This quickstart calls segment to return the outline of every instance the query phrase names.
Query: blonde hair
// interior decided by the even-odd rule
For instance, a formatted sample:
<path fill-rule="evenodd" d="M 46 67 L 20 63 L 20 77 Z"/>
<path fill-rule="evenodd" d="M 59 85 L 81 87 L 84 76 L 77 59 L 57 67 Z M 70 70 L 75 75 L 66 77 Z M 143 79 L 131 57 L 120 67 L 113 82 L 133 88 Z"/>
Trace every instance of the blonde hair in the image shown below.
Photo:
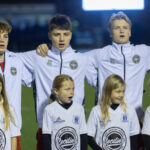
<path fill-rule="evenodd" d="M 12 29 L 12 27 L 8 22 L 4 21 L 0 21 L 0 32 L 5 32 L 10 33 Z"/>
<path fill-rule="evenodd" d="M 10 109 L 7 96 L 6 93 L 5 86 L 3 78 L 3 77 L 0 73 L 0 82 L 2 85 L 1 84 L 2 88 L 0 98 L 0 100 L 2 103 L 4 110 L 4 129 L 7 130 L 10 124 L 10 119 L 15 125 L 15 123 L 14 119 L 10 111 Z"/>
<path fill-rule="evenodd" d="M 56 94 L 54 93 L 54 89 L 60 90 L 59 89 L 61 88 L 64 81 L 72 81 L 73 83 L 73 80 L 70 76 L 63 74 L 61 75 L 56 76 L 53 82 L 52 91 L 52 92 L 49 99 L 49 103 L 51 103 L 56 100 L 57 100 Z"/>
<path fill-rule="evenodd" d="M 131 21 L 126 14 L 122 12 L 117 12 L 119 13 L 113 13 L 111 17 L 110 16 L 109 25 L 109 31 L 111 31 L 112 25 L 115 20 L 123 20 L 121 19 L 125 20 L 129 25 L 131 29 L 132 24 Z"/>
<path fill-rule="evenodd" d="M 125 83 L 123 79 L 119 76 L 114 74 L 112 75 L 111 75 L 106 79 L 103 87 L 102 94 L 100 102 L 101 111 L 102 115 L 101 119 L 104 124 L 106 124 L 109 119 L 110 121 L 110 115 L 108 110 L 111 104 L 112 104 L 111 95 L 113 90 L 118 88 L 121 87 L 125 87 Z M 120 106 L 126 114 L 126 108 L 127 106 L 124 100 L 123 100 L 120 105 Z"/>

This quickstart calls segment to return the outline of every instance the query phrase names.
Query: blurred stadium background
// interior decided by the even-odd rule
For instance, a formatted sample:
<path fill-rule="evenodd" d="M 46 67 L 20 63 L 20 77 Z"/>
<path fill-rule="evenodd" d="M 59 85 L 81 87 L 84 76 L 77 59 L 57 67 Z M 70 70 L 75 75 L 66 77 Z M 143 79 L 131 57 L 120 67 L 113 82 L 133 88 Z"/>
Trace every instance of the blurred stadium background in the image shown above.
<path fill-rule="evenodd" d="M 49 43 L 48 36 L 47 37 L 48 29 L 48 22 L 56 13 L 60 13 L 68 15 L 71 18 L 73 26 L 72 33 L 73 31 L 73 37 L 71 41 L 71 44 L 74 49 L 83 50 L 88 50 L 101 47 L 111 43 L 107 27 L 109 19 L 112 13 L 119 12 L 115 10 L 111 11 L 86 11 L 82 10 L 82 0 L 20 0 L 0 0 L 0 18 L 8 21 L 12 24 L 13 28 L 12 32 L 10 35 L 9 50 L 16 52 L 22 52 L 34 49 L 41 43 Z M 35 150 L 36 144 L 35 140 L 36 136 L 37 126 L 35 114 L 35 110 L 33 98 L 32 89 L 23 86 L 22 99 L 22 110 L 23 122 L 22 135 L 21 140 L 22 150 Z M 144 43 L 150 46 L 150 32 L 149 28 L 150 16 L 150 0 L 145 0 L 145 8 L 142 10 L 123 10 L 129 16 L 132 21 L 132 32 L 131 43 L 138 44 Z M 94 104 L 94 97 L 95 93 L 94 89 L 85 83 L 86 85 L 86 92 L 85 103 L 86 117 L 88 117 L 91 108 Z M 147 81 L 150 76 L 148 73 L 145 79 L 145 90 L 143 100 L 143 110 L 150 104 L 150 87 L 147 86 Z"/>

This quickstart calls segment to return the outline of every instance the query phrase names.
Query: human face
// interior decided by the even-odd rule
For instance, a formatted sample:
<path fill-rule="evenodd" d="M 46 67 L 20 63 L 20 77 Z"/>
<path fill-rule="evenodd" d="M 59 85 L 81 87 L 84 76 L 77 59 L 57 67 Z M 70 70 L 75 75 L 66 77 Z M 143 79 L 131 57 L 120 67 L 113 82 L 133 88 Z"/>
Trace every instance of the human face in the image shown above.
<path fill-rule="evenodd" d="M 120 104 L 123 100 L 125 91 L 125 87 L 123 86 L 118 88 L 117 88 L 113 90 L 112 89 L 111 97 L 112 103 L 116 104 Z"/>
<path fill-rule="evenodd" d="M 0 55 L 3 55 L 5 52 L 7 48 L 8 44 L 8 32 L 5 31 L 1 31 L 0 29 Z"/>
<path fill-rule="evenodd" d="M 72 32 L 69 30 L 54 29 L 52 32 L 49 32 L 49 38 L 52 42 L 52 46 L 56 48 L 61 51 L 65 50 L 69 45 L 70 43 L 70 41 L 72 37 Z"/>
<path fill-rule="evenodd" d="M 130 26 L 125 20 L 121 19 L 119 20 L 114 20 L 111 27 L 111 34 L 110 32 L 113 41 L 119 44 L 124 44 L 129 42 L 129 39 L 131 35 L 131 30 Z"/>
<path fill-rule="evenodd" d="M 71 102 L 74 95 L 74 84 L 71 80 L 67 80 L 63 82 L 62 87 L 58 90 L 55 89 L 55 92 L 58 97 L 58 101 L 60 104 L 69 103 Z"/>

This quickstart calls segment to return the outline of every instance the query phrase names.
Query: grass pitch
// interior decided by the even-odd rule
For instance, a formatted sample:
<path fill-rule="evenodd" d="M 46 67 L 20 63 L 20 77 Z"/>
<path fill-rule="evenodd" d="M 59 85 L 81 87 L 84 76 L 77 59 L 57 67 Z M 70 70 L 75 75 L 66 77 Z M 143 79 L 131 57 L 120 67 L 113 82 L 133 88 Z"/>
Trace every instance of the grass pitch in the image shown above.
<path fill-rule="evenodd" d="M 35 109 L 33 97 L 33 93 L 32 88 L 28 88 L 23 86 L 22 99 L 22 113 L 23 123 L 21 141 L 21 146 L 22 150 L 36 150 L 36 132 L 38 128 L 38 125 L 36 121 L 35 113 Z M 92 107 L 94 106 L 95 94 L 95 90 L 86 83 L 85 84 L 85 106 L 86 120 L 88 117 Z M 149 104 L 150 106 L 150 88 L 147 84 L 148 80 L 149 77 L 150 79 L 150 74 L 147 74 L 145 80 L 144 88 L 146 92 L 144 93 L 143 100 L 143 108 L 144 112 L 146 108 Z"/>

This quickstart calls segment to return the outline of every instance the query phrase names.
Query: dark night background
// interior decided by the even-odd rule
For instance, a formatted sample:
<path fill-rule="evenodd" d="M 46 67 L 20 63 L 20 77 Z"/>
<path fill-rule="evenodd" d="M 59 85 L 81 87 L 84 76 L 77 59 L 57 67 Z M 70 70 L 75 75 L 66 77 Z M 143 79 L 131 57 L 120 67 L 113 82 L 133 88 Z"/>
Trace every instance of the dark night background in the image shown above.
<path fill-rule="evenodd" d="M 9 49 L 13 51 L 25 51 L 35 49 L 39 44 L 44 43 L 48 43 L 49 41 L 47 37 L 48 27 L 48 21 L 51 17 L 57 13 L 67 14 L 71 19 L 73 23 L 73 37 L 71 43 L 74 49 L 91 49 L 100 47 L 112 43 L 108 33 L 107 28 L 108 22 L 110 17 L 112 13 L 119 12 L 117 11 L 91 11 L 87 12 L 82 10 L 82 0 L 22 0 L 21 1 L 17 0 L 4 0 L 0 2 L 0 18 L 8 20 L 13 26 L 13 30 L 10 36 Z M 150 45 L 150 0 L 145 0 L 145 10 L 124 11 L 132 21 L 132 32 L 131 43 L 138 44 L 144 43 L 145 44 Z M 10 11 L 1 11 L 3 6 L 14 7 L 19 7 L 24 5 L 29 6 L 31 5 L 34 9 L 34 5 L 43 6 L 41 5 L 46 4 L 52 5 L 54 9 L 47 11 L 42 11 L 40 8 L 38 12 L 27 11 L 23 12 L 17 11 L 13 13 Z"/>

